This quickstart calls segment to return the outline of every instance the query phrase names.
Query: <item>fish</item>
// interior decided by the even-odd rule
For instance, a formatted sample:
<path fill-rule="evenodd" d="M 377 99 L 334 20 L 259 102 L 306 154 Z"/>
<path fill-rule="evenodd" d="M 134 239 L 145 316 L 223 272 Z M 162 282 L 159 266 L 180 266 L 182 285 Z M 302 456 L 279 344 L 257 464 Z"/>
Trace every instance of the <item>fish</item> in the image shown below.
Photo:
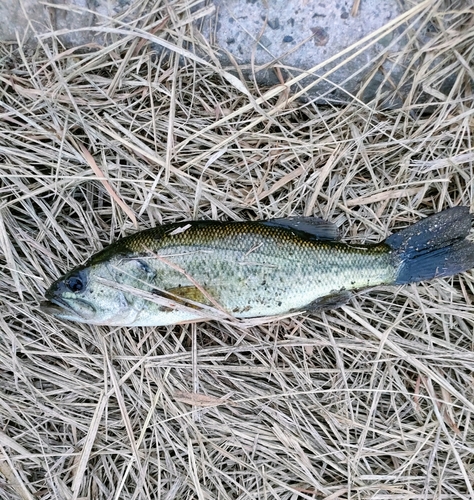
<path fill-rule="evenodd" d="M 354 292 L 382 285 L 400 285 L 451 276 L 474 268 L 474 243 L 468 239 L 473 219 L 467 206 L 457 206 L 427 217 L 374 244 L 354 244 L 341 241 L 338 229 L 333 223 L 317 217 L 293 217 L 254 221 L 197 221 L 181 222 L 150 228 L 120 239 L 90 257 L 85 263 L 74 268 L 50 286 L 40 307 L 46 313 L 59 319 L 97 325 L 122 326 L 162 326 L 218 318 L 254 318 L 279 316 L 294 312 L 315 311 L 339 307 L 350 300 Z"/>

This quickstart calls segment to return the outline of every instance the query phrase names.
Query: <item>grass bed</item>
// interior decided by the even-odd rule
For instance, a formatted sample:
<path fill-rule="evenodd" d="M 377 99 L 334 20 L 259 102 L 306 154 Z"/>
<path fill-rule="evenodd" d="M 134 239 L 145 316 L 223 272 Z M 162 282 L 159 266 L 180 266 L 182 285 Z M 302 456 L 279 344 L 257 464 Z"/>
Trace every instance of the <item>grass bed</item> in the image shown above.
<path fill-rule="evenodd" d="M 37 311 L 45 290 L 55 278 L 116 238 L 158 224 L 189 219 L 243 220 L 313 214 L 336 221 L 346 241 L 375 243 L 391 232 L 451 205 L 473 205 L 473 15 L 467 2 L 433 2 L 409 19 L 407 47 L 398 54 L 382 53 L 379 59 L 410 60 L 402 86 L 413 77 L 415 84 L 399 109 L 382 109 L 386 94 L 365 105 L 355 95 L 344 108 L 299 101 L 282 86 L 267 89 L 233 79 L 227 69 L 195 59 L 185 47 L 191 41 L 210 56 L 215 55 L 191 26 L 189 3 L 179 2 L 153 11 L 140 25 L 119 26 L 137 37 L 123 37 L 108 27 L 109 45 L 86 51 L 65 50 L 55 37 L 44 38 L 36 51 L 2 44 L 0 56 L 0 498 L 12 500 L 145 499 L 467 499 L 474 498 L 473 369 L 474 281 L 472 272 L 433 282 L 361 293 L 345 308 L 314 315 L 301 314 L 269 322 L 211 322 L 160 328 L 112 328 L 63 323 Z M 416 47 L 416 32 L 429 25 L 431 35 L 427 44 Z M 164 54 L 154 50 L 164 39 L 172 49 Z M 454 75 L 452 89 L 442 91 L 446 75 Z"/>

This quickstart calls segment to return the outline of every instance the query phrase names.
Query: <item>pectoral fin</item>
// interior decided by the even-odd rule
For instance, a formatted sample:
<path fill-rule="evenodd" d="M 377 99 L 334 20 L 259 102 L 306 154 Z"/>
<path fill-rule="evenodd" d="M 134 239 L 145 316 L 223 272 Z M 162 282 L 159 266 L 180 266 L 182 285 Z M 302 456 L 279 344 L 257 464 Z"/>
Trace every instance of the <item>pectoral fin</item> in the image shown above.
<path fill-rule="evenodd" d="M 189 307 L 193 307 L 193 304 L 190 304 L 190 302 L 194 302 L 206 305 L 210 305 L 211 303 L 201 290 L 194 286 L 181 286 L 163 290 L 154 289 L 152 293 L 166 298 L 185 305 Z"/>

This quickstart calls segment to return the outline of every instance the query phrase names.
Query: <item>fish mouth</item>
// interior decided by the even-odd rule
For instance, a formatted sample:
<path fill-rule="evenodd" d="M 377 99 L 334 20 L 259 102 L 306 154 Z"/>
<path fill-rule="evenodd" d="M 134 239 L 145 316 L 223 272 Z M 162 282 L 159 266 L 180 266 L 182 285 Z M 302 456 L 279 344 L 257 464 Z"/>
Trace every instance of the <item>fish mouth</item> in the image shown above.
<path fill-rule="evenodd" d="M 96 312 L 96 308 L 91 304 L 84 300 L 76 298 L 74 300 L 76 307 L 74 307 L 66 300 L 55 297 L 41 302 L 39 307 L 41 311 L 62 319 L 68 319 L 77 321 L 90 319 Z"/>

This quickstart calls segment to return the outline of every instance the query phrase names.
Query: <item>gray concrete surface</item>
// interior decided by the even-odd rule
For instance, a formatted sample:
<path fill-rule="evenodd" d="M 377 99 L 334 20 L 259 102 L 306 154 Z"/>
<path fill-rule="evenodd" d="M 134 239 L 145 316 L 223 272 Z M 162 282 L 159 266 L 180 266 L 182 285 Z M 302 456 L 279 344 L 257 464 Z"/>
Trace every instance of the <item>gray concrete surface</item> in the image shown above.
<path fill-rule="evenodd" d="M 292 87 L 294 91 L 317 80 L 317 84 L 312 87 L 309 97 L 320 96 L 333 102 L 346 101 L 359 90 L 362 82 L 370 75 L 370 82 L 361 93 L 362 100 L 368 101 L 374 96 L 382 81 L 389 81 L 384 88 L 391 90 L 398 85 L 404 69 L 389 62 L 391 57 L 385 57 L 385 62 L 380 62 L 379 54 L 386 49 L 393 53 L 400 49 L 404 41 L 399 36 L 400 28 L 389 33 L 339 69 L 328 76 L 328 80 L 318 80 L 342 60 L 340 59 L 324 65 L 324 62 L 400 15 L 402 11 L 398 0 L 362 0 L 355 15 L 351 14 L 353 0 L 211 0 L 207 3 L 193 4 L 193 11 L 211 7 L 212 13 L 197 20 L 194 27 L 199 29 L 207 40 L 218 47 L 221 64 L 233 71 L 236 61 L 245 78 L 255 78 L 258 84 L 266 86 L 288 80 L 320 64 L 319 69 Z M 66 48 L 91 43 L 106 43 L 107 38 L 96 31 L 77 31 L 77 29 L 103 24 L 109 18 L 133 14 L 134 0 L 74 0 L 50 2 L 47 6 L 39 0 L 1 0 L 0 5 L 0 41 L 30 40 L 33 44 L 39 35 L 58 30 L 64 30 L 60 38 Z M 397 104 L 403 96 L 392 91 L 393 99 L 389 97 L 386 104 L 390 106 Z M 167 8 L 174 7 L 171 2 Z"/>
<path fill-rule="evenodd" d="M 75 31 L 79 29 L 95 26 L 104 19 L 116 16 L 125 10 L 133 0 L 51 0 L 48 5 L 40 0 L 0 0 L 0 41 L 16 41 L 36 43 L 36 37 L 49 32 L 59 30 L 69 31 L 60 38 L 66 47 L 72 47 L 98 41 L 99 43 L 103 42 L 104 38 L 91 31 Z"/>
<path fill-rule="evenodd" d="M 268 85 L 277 84 L 282 76 L 285 81 L 324 62 L 383 26 L 403 12 L 396 0 L 362 0 L 355 16 L 350 14 L 354 0 L 326 0 L 322 1 L 284 0 L 213 0 L 217 11 L 201 23 L 201 29 L 205 37 L 220 48 L 222 62 L 230 65 L 229 53 L 249 79 L 254 73 L 258 82 Z M 399 82 L 403 70 L 387 62 L 382 65 L 377 59 L 379 53 L 390 44 L 392 51 L 400 50 L 403 40 L 396 42 L 397 31 L 386 36 L 328 77 L 329 81 L 320 81 L 312 90 L 312 95 L 320 95 L 332 101 L 346 101 L 350 99 L 349 95 L 358 91 L 360 84 L 378 63 L 381 69 L 375 71 L 370 83 L 363 93 L 363 99 L 367 101 L 373 97 L 385 75 L 390 74 L 394 83 Z M 322 76 L 342 61 L 338 60 L 320 67 L 314 74 L 301 82 L 299 86 L 309 84 L 315 77 Z M 281 71 L 280 78 L 275 68 L 283 66 L 293 69 Z M 298 90 L 296 85 L 292 90 Z"/>

